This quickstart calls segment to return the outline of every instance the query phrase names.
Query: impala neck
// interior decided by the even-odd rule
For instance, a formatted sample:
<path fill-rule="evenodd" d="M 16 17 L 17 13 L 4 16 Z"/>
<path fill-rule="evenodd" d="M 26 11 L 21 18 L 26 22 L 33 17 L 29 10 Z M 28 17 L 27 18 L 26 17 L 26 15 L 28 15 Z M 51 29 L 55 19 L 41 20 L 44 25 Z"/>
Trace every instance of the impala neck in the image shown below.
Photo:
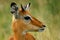
<path fill-rule="evenodd" d="M 25 40 L 25 35 L 23 35 L 23 30 L 18 28 L 18 27 L 12 31 L 14 31 L 14 40 Z M 16 27 L 15 25 L 14 27 Z"/>
<path fill-rule="evenodd" d="M 13 22 L 13 26 L 12 24 L 14 35 L 14 40 L 25 40 L 23 33 L 23 31 L 24 31 L 22 26 L 20 27 L 19 21 L 17 21 Z M 22 24 L 21 23 L 21 25 L 22 25 Z"/>
<path fill-rule="evenodd" d="M 23 32 L 16 32 L 18 33 L 14 33 L 14 40 L 25 40 L 24 35 L 20 34 Z"/>

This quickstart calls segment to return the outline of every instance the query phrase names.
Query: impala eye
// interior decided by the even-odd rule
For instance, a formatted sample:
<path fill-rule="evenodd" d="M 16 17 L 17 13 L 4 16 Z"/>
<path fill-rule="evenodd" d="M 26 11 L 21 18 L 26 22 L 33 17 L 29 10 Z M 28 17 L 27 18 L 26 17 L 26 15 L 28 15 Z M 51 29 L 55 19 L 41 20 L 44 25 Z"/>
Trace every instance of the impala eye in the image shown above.
<path fill-rule="evenodd" d="M 26 20 L 30 20 L 30 18 L 31 17 L 27 16 L 23 18 Z"/>

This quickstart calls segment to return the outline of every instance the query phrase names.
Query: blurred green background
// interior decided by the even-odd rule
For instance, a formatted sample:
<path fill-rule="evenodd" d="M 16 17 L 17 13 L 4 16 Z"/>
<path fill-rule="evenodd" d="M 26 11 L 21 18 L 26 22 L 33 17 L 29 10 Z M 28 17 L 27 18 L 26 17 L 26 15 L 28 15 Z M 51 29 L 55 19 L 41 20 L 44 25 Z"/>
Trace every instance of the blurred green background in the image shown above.
<path fill-rule="evenodd" d="M 60 0 L 0 0 L 0 40 L 8 40 L 9 37 L 12 33 L 11 23 L 12 19 L 12 14 L 10 12 L 10 6 L 11 2 L 16 2 L 20 8 L 21 3 L 22 4 L 26 4 L 30 2 L 31 2 L 31 5 L 30 10 L 31 14 L 39 20 L 43 22 L 47 27 L 46 27 L 45 31 L 41 32 L 35 32 L 31 33 L 36 39 L 37 40 L 60 40 L 60 17 L 59 19 L 60 15 Z"/>

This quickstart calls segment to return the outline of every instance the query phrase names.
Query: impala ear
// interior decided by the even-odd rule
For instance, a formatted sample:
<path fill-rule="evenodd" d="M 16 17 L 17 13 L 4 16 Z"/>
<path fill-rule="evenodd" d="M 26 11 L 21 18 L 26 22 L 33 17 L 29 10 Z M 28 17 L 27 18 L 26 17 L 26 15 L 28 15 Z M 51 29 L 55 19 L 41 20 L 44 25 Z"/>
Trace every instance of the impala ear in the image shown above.
<path fill-rule="evenodd" d="M 11 12 L 12 14 L 17 12 L 18 8 L 15 2 L 12 2 L 10 6 L 11 8 Z"/>
<path fill-rule="evenodd" d="M 28 10 L 30 7 L 31 3 L 29 3 L 25 6 L 25 10 Z"/>
<path fill-rule="evenodd" d="M 29 9 L 30 7 L 30 5 L 31 3 L 26 4 L 28 5 L 22 6 L 22 3 L 21 6 L 22 10 L 24 11 Z"/>

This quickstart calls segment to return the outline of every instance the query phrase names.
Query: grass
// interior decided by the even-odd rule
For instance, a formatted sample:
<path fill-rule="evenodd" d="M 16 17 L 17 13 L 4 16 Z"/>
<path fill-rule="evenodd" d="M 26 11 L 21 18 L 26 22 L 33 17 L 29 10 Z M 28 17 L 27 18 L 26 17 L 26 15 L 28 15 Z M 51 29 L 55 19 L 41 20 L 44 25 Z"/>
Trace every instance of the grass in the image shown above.
<path fill-rule="evenodd" d="M 46 31 L 40 32 L 35 32 L 31 33 L 36 39 L 37 40 L 60 40 L 60 1 L 58 0 L 34 0 L 36 1 L 30 0 L 22 0 L 24 1 L 20 0 L 12 0 L 18 4 L 19 7 L 21 3 L 24 4 L 25 2 L 25 4 L 29 2 L 31 2 L 32 6 L 31 4 L 31 9 L 30 10 L 31 14 L 39 20 L 43 22 L 43 24 L 44 22 L 46 26 L 47 26 L 45 30 Z M 0 3 L 0 40 L 8 40 L 9 35 L 12 33 L 11 28 L 11 22 L 12 16 L 10 12 L 10 3 L 13 1 L 11 0 L 1 0 Z"/>

